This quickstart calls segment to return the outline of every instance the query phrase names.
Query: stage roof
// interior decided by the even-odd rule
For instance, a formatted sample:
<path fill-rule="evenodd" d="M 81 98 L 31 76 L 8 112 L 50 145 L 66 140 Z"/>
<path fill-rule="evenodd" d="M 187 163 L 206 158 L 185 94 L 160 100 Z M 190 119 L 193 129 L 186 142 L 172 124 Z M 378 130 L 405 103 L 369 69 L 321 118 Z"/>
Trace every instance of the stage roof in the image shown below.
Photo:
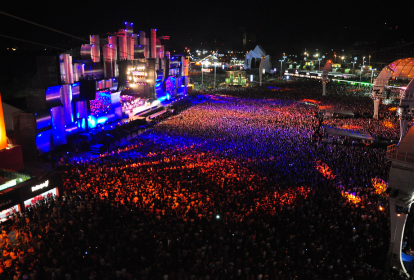
<path fill-rule="evenodd" d="M 345 136 L 351 138 L 365 140 L 374 140 L 374 139 L 370 134 L 362 132 L 349 130 L 342 129 L 329 127 L 325 127 L 326 134 L 327 133 L 332 135 Z"/>
<path fill-rule="evenodd" d="M 320 106 L 317 108 L 321 111 L 331 112 L 334 113 L 344 115 L 350 116 L 354 116 L 354 113 L 352 111 L 342 110 L 337 108 L 333 108 L 329 106 Z"/>
<path fill-rule="evenodd" d="M 398 145 L 397 149 L 398 153 L 400 153 L 405 154 L 405 153 L 414 155 L 414 130 L 412 127 Z"/>
<path fill-rule="evenodd" d="M 400 59 L 396 60 L 387 66 L 394 71 L 393 76 L 392 74 L 393 77 L 411 79 L 414 77 L 414 57 L 409 57 L 411 58 Z"/>

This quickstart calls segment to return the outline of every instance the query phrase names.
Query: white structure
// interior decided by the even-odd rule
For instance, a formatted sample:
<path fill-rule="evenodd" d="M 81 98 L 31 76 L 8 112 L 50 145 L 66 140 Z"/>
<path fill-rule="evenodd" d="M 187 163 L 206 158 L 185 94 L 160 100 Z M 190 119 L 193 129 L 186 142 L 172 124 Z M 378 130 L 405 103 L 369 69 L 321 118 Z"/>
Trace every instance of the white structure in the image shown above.
<path fill-rule="evenodd" d="M 244 69 L 252 69 L 259 68 L 260 66 L 260 62 L 262 57 L 265 57 L 265 62 L 263 66 L 263 70 L 264 68 L 267 73 L 270 73 L 272 66 L 270 59 L 270 55 L 266 55 L 266 53 L 263 48 L 259 45 L 257 45 L 254 50 L 252 50 L 247 53 L 245 58 Z"/>
<path fill-rule="evenodd" d="M 399 59 L 394 62 L 383 68 L 374 82 L 372 90 L 372 97 L 374 101 L 374 118 L 378 118 L 379 106 L 383 97 L 383 94 L 385 90 L 385 87 L 388 87 L 389 78 L 394 77 L 404 79 L 412 79 L 414 76 L 414 58 L 406 58 L 404 59 Z M 413 99 L 408 97 L 406 98 L 401 98 L 401 102 L 404 99 Z M 400 104 L 405 106 L 408 104 Z M 412 104 L 410 108 L 412 110 Z M 409 92 L 413 90 L 410 89 Z"/>
<path fill-rule="evenodd" d="M 322 79 L 323 89 L 323 96 L 327 95 L 326 94 L 326 84 L 328 81 L 328 76 L 330 71 L 332 71 L 332 64 L 331 60 L 328 60 L 325 65 L 323 69 Z"/>
<path fill-rule="evenodd" d="M 407 277 L 409 276 L 404 266 L 402 259 L 402 247 L 404 231 L 407 217 L 414 199 L 414 131 L 412 128 L 405 136 L 399 144 L 397 148 L 395 144 L 388 147 L 386 158 L 392 161 L 389 178 L 389 204 L 391 224 L 391 235 L 390 246 L 388 254 L 388 264 L 401 270 Z"/>

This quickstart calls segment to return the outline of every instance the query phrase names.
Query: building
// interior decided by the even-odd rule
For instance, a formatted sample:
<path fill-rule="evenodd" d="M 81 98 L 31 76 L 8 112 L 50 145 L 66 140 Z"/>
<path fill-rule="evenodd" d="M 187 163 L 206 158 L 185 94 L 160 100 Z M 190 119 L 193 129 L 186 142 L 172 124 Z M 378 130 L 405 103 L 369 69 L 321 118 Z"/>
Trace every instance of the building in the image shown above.
<path fill-rule="evenodd" d="M 63 183 L 61 173 L 57 172 L 48 172 L 40 177 L 32 177 L 26 174 L 0 169 L 0 221 L 3 222 L 7 220 L 15 213 L 20 212 L 24 209 L 31 206 L 48 197 L 60 196 L 63 192 Z"/>

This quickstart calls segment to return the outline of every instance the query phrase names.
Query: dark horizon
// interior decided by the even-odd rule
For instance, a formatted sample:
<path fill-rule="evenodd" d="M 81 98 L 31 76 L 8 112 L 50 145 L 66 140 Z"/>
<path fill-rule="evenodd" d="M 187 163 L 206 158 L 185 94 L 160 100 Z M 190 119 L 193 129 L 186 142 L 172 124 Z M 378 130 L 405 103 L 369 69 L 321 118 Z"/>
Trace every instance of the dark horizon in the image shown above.
<path fill-rule="evenodd" d="M 299 4 L 289 2 L 262 6 L 257 3 L 250 6 L 225 3 L 215 4 L 208 3 L 204 5 L 176 2 L 171 2 L 161 5 L 136 3 L 126 1 L 118 3 L 115 7 L 77 2 L 63 10 L 61 5 L 32 2 L 26 3 L 23 8 L 9 2 L 2 5 L 1 11 L 78 37 L 88 39 L 88 35 L 114 32 L 123 27 L 125 21 L 134 22 L 134 33 L 142 30 L 147 32 L 152 28 L 158 29 L 157 35 L 170 35 L 170 51 L 177 49 L 181 51 L 184 47 L 229 50 L 242 50 L 243 29 L 255 33 L 257 44 L 263 45 L 268 53 L 300 53 L 307 49 L 338 49 L 348 48 L 356 42 L 373 42 L 388 45 L 402 44 L 413 41 L 413 36 L 410 31 L 410 26 L 408 18 L 396 18 L 387 16 L 397 13 L 400 7 L 375 7 L 361 2 L 356 6 L 344 4 L 340 7 L 335 3 L 328 2 L 323 4 L 311 3 Z M 0 14 L 3 25 L 8 27 L 1 34 L 61 48 L 75 48 L 85 42 Z M 31 44 L 2 37 L 0 45 L 1 50 L 15 46 L 30 46 Z"/>

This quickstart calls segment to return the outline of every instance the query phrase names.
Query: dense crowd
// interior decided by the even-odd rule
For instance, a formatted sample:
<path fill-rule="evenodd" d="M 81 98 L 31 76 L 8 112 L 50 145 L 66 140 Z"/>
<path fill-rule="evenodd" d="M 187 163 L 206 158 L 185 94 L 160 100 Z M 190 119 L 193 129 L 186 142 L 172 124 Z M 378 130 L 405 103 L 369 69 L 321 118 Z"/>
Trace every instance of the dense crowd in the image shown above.
<path fill-rule="evenodd" d="M 111 98 L 109 93 L 101 92 L 99 94 L 98 92 L 95 100 L 91 100 L 90 103 L 91 114 L 94 115 L 102 114 L 108 112 L 111 108 Z"/>
<path fill-rule="evenodd" d="M 314 141 L 313 136 L 320 122 L 315 113 L 316 107 L 303 99 L 319 100 L 325 105 L 340 105 L 345 109 L 354 108 L 361 115 L 370 108 L 362 93 L 357 93 L 348 87 L 328 89 L 339 92 L 327 97 L 318 97 L 315 83 L 296 82 L 278 85 L 277 89 L 233 89 L 197 96 L 180 105 L 181 114 L 168 114 L 157 118 L 158 124 L 122 145 L 95 158 L 85 156 L 68 158 L 60 166 L 64 179 L 65 195 L 44 201 L 29 209 L 25 216 L 16 216 L 8 234 L 2 235 L 3 259 L 3 278 L 30 279 L 162 279 L 167 280 L 250 279 L 402 279 L 397 273 L 384 271 L 389 243 L 389 209 L 376 197 L 372 179 L 387 181 L 389 168 L 384 160 L 385 149 L 368 146 L 329 144 Z M 383 122 L 361 117 L 355 125 L 379 127 Z M 16 235 L 15 242 L 7 241 L 11 233 Z M 343 119 L 331 125 L 348 125 Z M 350 95 L 344 99 L 341 94 Z"/>
<path fill-rule="evenodd" d="M 373 102 L 371 98 L 371 88 L 365 87 L 360 87 L 347 84 L 328 83 L 326 91 L 328 96 L 321 96 L 321 83 L 317 81 L 311 82 L 292 82 L 279 84 L 276 88 L 269 87 L 270 91 L 277 92 L 279 97 L 285 100 L 308 101 L 313 102 L 316 111 L 318 106 L 323 106 L 352 112 L 355 116 L 354 118 L 332 118 L 324 121 L 324 125 L 344 129 L 369 133 L 374 139 L 387 140 L 399 140 L 400 124 L 396 112 L 397 105 L 393 104 L 381 104 L 379 111 L 380 120 L 372 119 L 373 109 Z M 262 89 L 257 88 L 246 91 L 239 89 L 233 89 L 222 91 L 224 94 L 231 95 L 241 96 L 249 98 L 254 98 L 261 94 Z M 412 122 L 408 125 L 411 126 Z"/>

